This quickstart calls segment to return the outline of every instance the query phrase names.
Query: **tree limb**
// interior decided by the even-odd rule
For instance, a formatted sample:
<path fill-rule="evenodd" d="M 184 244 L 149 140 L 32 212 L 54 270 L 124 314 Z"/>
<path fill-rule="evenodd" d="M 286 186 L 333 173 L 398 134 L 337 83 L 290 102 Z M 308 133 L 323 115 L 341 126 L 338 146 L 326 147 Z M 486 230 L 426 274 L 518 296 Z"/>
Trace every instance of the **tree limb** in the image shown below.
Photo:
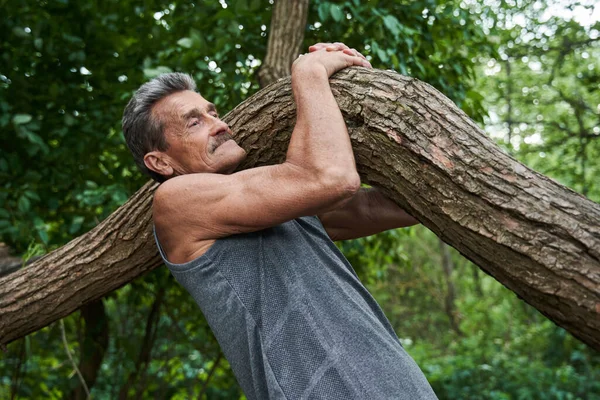
<path fill-rule="evenodd" d="M 482 130 L 449 100 L 428 84 L 391 72 L 353 67 L 336 74 L 331 81 L 332 89 L 349 128 L 359 172 L 364 182 L 376 186 L 440 237 L 549 318 L 594 348 L 600 350 L 600 205 L 529 169 L 499 149 Z M 150 182 L 96 228 L 25 268 L 0 279 L 0 343 L 7 343 L 36 330 L 119 287 L 148 270 L 162 264 L 152 237 L 150 208 L 155 185 Z M 278 163 L 284 159 L 289 138 L 295 123 L 295 111 L 289 79 L 284 79 L 266 88 L 239 105 L 224 118 L 229 123 L 239 142 L 249 153 L 243 168 Z"/>

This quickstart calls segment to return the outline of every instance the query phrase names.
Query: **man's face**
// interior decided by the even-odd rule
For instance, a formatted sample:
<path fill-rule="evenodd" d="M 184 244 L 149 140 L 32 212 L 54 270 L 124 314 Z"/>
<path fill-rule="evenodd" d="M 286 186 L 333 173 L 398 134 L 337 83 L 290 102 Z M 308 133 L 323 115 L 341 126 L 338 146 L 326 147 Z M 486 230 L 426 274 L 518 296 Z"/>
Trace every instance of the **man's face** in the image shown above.
<path fill-rule="evenodd" d="M 165 136 L 169 147 L 164 153 L 173 169 L 175 175 L 204 172 L 221 173 L 231 173 L 246 158 L 246 153 L 232 138 L 232 134 L 227 124 L 220 120 L 214 105 L 206 100 L 198 93 L 191 91 L 182 91 L 170 95 L 158 102 L 153 109 L 153 114 L 163 122 Z"/>

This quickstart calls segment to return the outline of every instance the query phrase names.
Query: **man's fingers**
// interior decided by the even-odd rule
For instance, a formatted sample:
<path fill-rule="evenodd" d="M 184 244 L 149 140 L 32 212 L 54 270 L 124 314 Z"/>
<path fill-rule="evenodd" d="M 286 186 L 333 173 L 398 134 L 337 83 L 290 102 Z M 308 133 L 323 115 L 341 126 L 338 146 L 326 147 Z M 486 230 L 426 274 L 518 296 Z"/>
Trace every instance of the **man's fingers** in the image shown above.
<path fill-rule="evenodd" d="M 330 44 L 327 47 L 327 51 L 340 51 L 349 50 L 350 48 L 346 45 L 344 43 L 338 42 L 334 42 L 336 43 Z"/>
<path fill-rule="evenodd" d="M 309 47 L 309 52 L 317 51 L 325 48 L 332 45 L 331 43 L 318 43 Z"/>
<path fill-rule="evenodd" d="M 347 57 L 346 61 L 348 66 L 362 66 L 368 68 L 372 68 L 371 64 L 366 58 L 366 57 L 359 52 L 355 48 L 350 48 L 343 43 L 339 42 L 333 43 L 318 43 L 313 45 L 309 47 L 309 53 L 318 51 L 335 52 L 339 52 L 345 56 L 343 57 Z"/>
<path fill-rule="evenodd" d="M 342 52 L 346 55 L 347 55 L 351 57 L 353 61 L 353 65 L 363 66 L 367 68 L 372 68 L 371 64 L 364 56 L 353 49 L 349 49 Z"/>
<path fill-rule="evenodd" d="M 338 51 L 349 50 L 350 48 L 346 45 L 344 43 L 338 42 L 330 43 L 326 42 L 324 43 L 318 43 L 309 47 L 309 52 L 317 51 L 322 49 L 326 49 L 328 51 Z"/>
<path fill-rule="evenodd" d="M 337 46 L 339 50 L 342 50 L 349 49 L 349 47 L 343 43 L 339 42 L 334 42 L 333 45 Z"/>
<path fill-rule="evenodd" d="M 354 49 L 343 50 L 347 54 L 351 54 L 347 52 L 352 52 L 352 55 L 357 56 L 361 58 L 367 59 L 367 57 L 363 56 L 358 50 Z"/>
<path fill-rule="evenodd" d="M 366 57 L 355 49 L 353 48 L 351 49 L 344 49 L 343 51 L 344 53 L 349 55 L 356 56 L 360 57 L 366 60 Z"/>
<path fill-rule="evenodd" d="M 366 57 L 355 49 L 349 47 L 343 43 L 339 42 L 330 43 L 326 42 L 318 43 L 313 45 L 309 47 L 309 52 L 312 52 L 321 50 L 325 50 L 329 52 L 336 51 L 341 51 L 348 55 L 353 56 L 357 56 L 362 58 L 366 61 Z"/>
<path fill-rule="evenodd" d="M 348 54 L 344 52 L 347 56 L 348 66 L 353 66 L 351 65 L 357 66 L 361 66 L 367 68 L 372 68 L 372 67 L 369 61 L 361 57 L 352 55 L 348 55 Z"/>

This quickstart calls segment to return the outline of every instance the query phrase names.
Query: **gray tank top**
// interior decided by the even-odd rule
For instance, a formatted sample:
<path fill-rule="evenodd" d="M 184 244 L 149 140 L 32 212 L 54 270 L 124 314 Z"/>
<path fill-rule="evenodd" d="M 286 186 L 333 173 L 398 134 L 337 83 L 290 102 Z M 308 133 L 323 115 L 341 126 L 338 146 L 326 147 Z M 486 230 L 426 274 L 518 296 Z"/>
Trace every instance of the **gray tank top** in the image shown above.
<path fill-rule="evenodd" d="M 435 395 L 420 369 L 402 347 L 389 322 L 376 302 L 359 280 L 351 266 L 328 236 L 317 217 L 302 217 L 274 227 L 255 232 L 230 236 L 216 241 L 204 255 L 184 264 L 171 264 L 157 242 L 161 255 L 177 281 L 192 295 L 207 319 L 242 389 L 249 400 L 281 399 L 326 399 L 330 400 L 367 399 L 435 399 Z"/>

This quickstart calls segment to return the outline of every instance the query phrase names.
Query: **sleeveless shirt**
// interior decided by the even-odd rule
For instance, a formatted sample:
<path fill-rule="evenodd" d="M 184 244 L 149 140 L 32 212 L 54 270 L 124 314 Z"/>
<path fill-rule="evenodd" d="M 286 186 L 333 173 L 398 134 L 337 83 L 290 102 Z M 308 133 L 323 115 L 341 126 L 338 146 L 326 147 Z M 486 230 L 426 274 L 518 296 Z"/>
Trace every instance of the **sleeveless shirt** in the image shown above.
<path fill-rule="evenodd" d="M 391 325 L 374 299 L 360 281 L 352 267 L 330 239 L 317 217 L 302 217 L 273 227 L 255 232 L 234 235 L 217 240 L 201 257 L 183 264 L 173 264 L 167 260 L 155 235 L 160 254 L 175 278 L 194 298 L 214 333 L 242 389 L 249 400 L 282 399 L 326 399 L 330 400 L 371 399 L 437 399 L 420 369 L 402 347 Z"/>

